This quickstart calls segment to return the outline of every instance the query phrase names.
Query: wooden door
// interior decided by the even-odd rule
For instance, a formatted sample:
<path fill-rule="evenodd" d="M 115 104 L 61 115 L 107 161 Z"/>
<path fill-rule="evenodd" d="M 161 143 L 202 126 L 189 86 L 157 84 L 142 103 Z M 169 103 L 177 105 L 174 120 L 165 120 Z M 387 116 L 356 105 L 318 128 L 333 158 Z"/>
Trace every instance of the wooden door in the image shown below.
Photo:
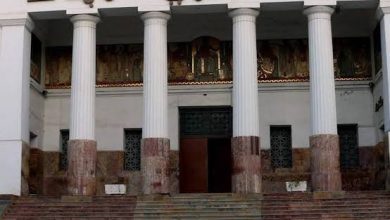
<path fill-rule="evenodd" d="M 207 149 L 207 138 L 182 138 L 180 141 L 179 161 L 180 165 L 180 193 L 208 193 L 208 163 L 207 159 L 208 154 Z"/>

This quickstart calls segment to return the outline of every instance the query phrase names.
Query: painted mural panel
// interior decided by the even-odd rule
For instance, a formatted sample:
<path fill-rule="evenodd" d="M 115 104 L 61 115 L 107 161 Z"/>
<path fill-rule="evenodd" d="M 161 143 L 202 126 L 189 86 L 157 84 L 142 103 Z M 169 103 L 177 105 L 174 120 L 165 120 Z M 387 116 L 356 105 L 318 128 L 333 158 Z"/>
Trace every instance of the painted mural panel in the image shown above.
<path fill-rule="evenodd" d="M 371 63 L 370 42 L 369 38 L 337 38 L 333 40 L 334 52 L 335 77 L 340 79 L 347 78 L 362 78 L 371 77 Z"/>
<path fill-rule="evenodd" d="M 49 88 L 58 88 L 70 85 L 71 81 L 72 57 L 72 47 L 47 47 L 46 50 L 46 68 L 45 85 Z"/>
<path fill-rule="evenodd" d="M 41 68 L 42 48 L 42 44 L 40 40 L 33 34 L 32 33 L 31 46 L 31 51 L 30 70 L 30 75 L 32 79 L 39 83 L 41 82 Z"/>
<path fill-rule="evenodd" d="M 189 42 L 168 43 L 168 80 L 170 84 L 203 84 L 230 83 L 232 79 L 232 42 L 224 42 L 212 37 L 202 37 Z M 263 40 L 257 42 L 258 80 L 264 82 L 308 81 L 309 75 L 308 43 L 306 39 L 296 39 L 294 40 Z M 97 55 L 96 82 L 98 86 L 133 86 L 142 84 L 143 72 L 143 46 L 139 44 L 128 44 L 124 45 L 97 45 Z M 363 79 L 371 76 L 370 43 L 369 38 L 343 38 L 334 40 L 334 55 L 335 77 L 339 79 Z M 50 88 L 56 88 L 70 85 L 71 69 L 71 47 L 56 47 L 47 49 L 46 66 L 46 85 Z"/>
<path fill-rule="evenodd" d="M 257 52 L 258 56 L 258 76 L 259 80 L 272 80 L 295 79 L 307 79 L 309 74 L 308 53 L 307 40 L 268 40 L 266 41 L 258 41 L 258 48 Z"/>
<path fill-rule="evenodd" d="M 382 63 L 381 46 L 380 25 L 376 25 L 378 26 L 375 28 L 373 36 L 374 36 L 374 56 L 375 70 L 375 74 L 377 74 L 382 68 Z"/>
<path fill-rule="evenodd" d="M 143 75 L 143 46 L 140 44 L 133 44 L 131 45 L 101 45 L 97 46 L 97 71 L 96 82 L 98 85 L 113 84 L 141 83 Z"/>
<path fill-rule="evenodd" d="M 217 39 L 210 37 L 203 37 L 197 39 L 190 43 L 168 43 L 168 57 L 169 79 L 169 83 L 208 82 L 220 82 L 232 80 L 232 69 L 231 42 L 221 42 Z"/>

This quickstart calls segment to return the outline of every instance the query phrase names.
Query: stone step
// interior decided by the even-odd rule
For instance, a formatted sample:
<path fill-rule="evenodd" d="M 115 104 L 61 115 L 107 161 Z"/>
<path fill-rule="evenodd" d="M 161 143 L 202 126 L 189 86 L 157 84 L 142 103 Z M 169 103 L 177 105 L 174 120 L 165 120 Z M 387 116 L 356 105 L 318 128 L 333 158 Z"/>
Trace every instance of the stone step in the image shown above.
<path fill-rule="evenodd" d="M 169 216 L 169 218 L 163 218 L 158 216 L 156 217 L 150 216 L 144 217 L 146 216 L 125 216 L 105 215 L 101 215 L 103 216 L 95 217 L 75 216 L 70 219 L 75 220 L 83 220 L 87 219 L 100 220 L 127 220 L 131 219 L 140 220 L 150 220 L 157 219 L 162 220 L 160 219 L 168 220 L 166 219 L 177 220 L 185 220 L 189 219 L 206 220 L 251 220 L 253 219 L 258 220 L 262 218 L 259 216 L 248 216 L 242 217 L 232 216 L 228 216 L 210 215 L 205 217 L 186 215 L 188 216 Z M 40 220 L 42 219 L 47 220 L 51 220 L 64 219 L 69 220 L 69 217 L 63 216 L 53 216 L 49 218 L 40 218 L 22 217 L 18 217 L 17 220 Z M 3 219 L 6 220 L 15 220 L 15 218 L 14 217 L 10 218 L 7 217 Z"/>
<path fill-rule="evenodd" d="M 7 212 L 10 213 L 17 213 L 21 212 L 26 213 L 32 213 L 32 214 L 36 213 L 40 214 L 44 213 L 65 212 L 72 212 L 76 213 L 77 212 L 81 213 L 90 212 L 100 212 L 98 213 L 105 212 L 115 213 L 126 212 L 131 212 L 138 213 L 151 212 L 149 213 L 156 212 L 161 212 L 161 209 L 146 208 L 138 209 L 108 209 L 110 208 L 102 209 L 84 209 L 80 208 L 82 209 L 37 209 L 33 210 L 29 209 L 12 209 L 14 210 Z M 227 212 L 231 211 L 238 212 L 250 212 L 262 209 L 258 208 L 249 209 L 245 208 L 237 208 L 223 207 L 225 208 L 218 207 L 214 208 L 210 207 L 200 208 L 193 208 L 190 207 L 186 208 L 175 208 L 163 209 L 170 212 L 198 212 L 202 211 L 211 212 L 222 212 L 220 211 Z"/>
<path fill-rule="evenodd" d="M 141 196 L 137 197 L 131 196 L 99 196 L 73 201 L 71 197 L 66 200 L 56 197 L 23 197 L 13 201 L 9 209 L 7 209 L 5 219 L 107 219 L 224 219 L 252 219 L 273 220 L 294 219 L 305 220 L 314 219 L 318 220 L 361 219 L 390 219 L 390 192 L 379 191 L 379 192 L 351 192 L 332 193 L 290 193 L 241 195 L 237 194 L 188 194 Z"/>

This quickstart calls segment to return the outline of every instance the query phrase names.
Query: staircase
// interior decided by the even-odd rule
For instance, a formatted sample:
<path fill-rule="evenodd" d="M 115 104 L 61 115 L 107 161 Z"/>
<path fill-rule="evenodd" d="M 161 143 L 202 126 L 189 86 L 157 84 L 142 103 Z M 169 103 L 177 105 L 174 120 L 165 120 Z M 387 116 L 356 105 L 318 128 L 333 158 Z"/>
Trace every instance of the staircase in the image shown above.
<path fill-rule="evenodd" d="M 180 194 L 173 196 L 142 196 L 138 197 L 124 196 L 96 196 L 87 201 L 64 201 L 64 199 L 49 197 L 22 197 L 12 203 L 12 204 L 5 212 L 4 219 L 90 219 L 234 219 L 238 220 L 243 219 L 260 219 L 260 213 L 261 195 L 214 194 Z"/>
<path fill-rule="evenodd" d="M 11 196 L 7 197 L 9 196 L 3 196 L 5 197 L 0 196 L 0 216 L 1 218 L 2 214 L 7 207 L 11 202 L 12 197 Z"/>
<path fill-rule="evenodd" d="M 382 191 L 373 191 L 371 192 L 362 192 L 330 193 L 301 193 L 279 194 L 265 194 L 262 203 L 262 220 L 288 220 L 292 219 L 307 220 L 353 220 L 357 219 L 366 220 L 390 220 L 390 192 Z"/>
<path fill-rule="evenodd" d="M 253 195 L 225 194 L 180 194 L 171 196 L 167 195 L 141 196 L 136 197 L 124 196 L 71 197 L 67 198 L 32 196 L 15 199 L 5 211 L 3 218 L 8 219 L 105 219 L 205 219 L 232 219 L 239 220 L 243 219 L 284 220 L 290 219 L 303 220 L 315 219 L 320 220 L 352 220 L 359 219 L 372 220 L 379 219 L 383 220 L 390 219 L 390 192 L 382 191 L 367 192 L 325 193 L 293 193 Z"/>

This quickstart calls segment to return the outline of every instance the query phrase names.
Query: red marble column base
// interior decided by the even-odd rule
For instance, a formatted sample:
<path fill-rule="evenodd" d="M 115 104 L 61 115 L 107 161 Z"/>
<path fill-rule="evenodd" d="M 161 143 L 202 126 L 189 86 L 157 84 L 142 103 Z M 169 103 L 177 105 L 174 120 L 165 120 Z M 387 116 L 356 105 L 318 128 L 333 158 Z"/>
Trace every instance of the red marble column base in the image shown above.
<path fill-rule="evenodd" d="M 385 189 L 388 191 L 390 191 L 390 159 L 390 155 L 389 150 L 390 152 L 389 143 L 389 134 L 387 131 L 384 138 L 384 144 L 385 148 L 384 155 L 385 158 L 384 159 L 385 163 L 386 175 Z"/>
<path fill-rule="evenodd" d="M 166 138 L 142 138 L 141 157 L 141 167 L 142 181 L 143 183 L 142 188 L 144 194 L 165 194 L 169 193 L 169 160 L 170 144 L 170 140 Z"/>
<path fill-rule="evenodd" d="M 385 186 L 387 191 L 390 191 L 390 170 L 388 167 L 386 170 L 386 186 Z"/>
<path fill-rule="evenodd" d="M 30 145 L 24 142 L 22 144 L 22 161 L 21 180 L 21 195 L 28 195 L 29 193 L 29 182 L 28 182 L 30 174 L 29 160 L 30 158 Z"/>
<path fill-rule="evenodd" d="M 75 195 L 88 196 L 96 194 L 96 180 L 95 175 L 96 171 L 97 151 L 97 145 L 96 141 L 92 140 L 69 140 L 68 157 L 68 169 L 67 173 L 68 185 L 68 193 L 71 195 Z"/>
<path fill-rule="evenodd" d="M 232 140 L 232 193 L 261 193 L 261 169 L 259 137 L 255 136 L 240 136 L 238 137 L 233 137 Z"/>
<path fill-rule="evenodd" d="M 338 135 L 328 134 L 322 134 L 318 135 L 314 135 L 310 137 L 311 155 L 311 171 L 312 187 L 313 191 L 326 191 L 333 192 L 342 190 L 341 174 L 340 170 L 339 151 L 339 139 Z"/>

